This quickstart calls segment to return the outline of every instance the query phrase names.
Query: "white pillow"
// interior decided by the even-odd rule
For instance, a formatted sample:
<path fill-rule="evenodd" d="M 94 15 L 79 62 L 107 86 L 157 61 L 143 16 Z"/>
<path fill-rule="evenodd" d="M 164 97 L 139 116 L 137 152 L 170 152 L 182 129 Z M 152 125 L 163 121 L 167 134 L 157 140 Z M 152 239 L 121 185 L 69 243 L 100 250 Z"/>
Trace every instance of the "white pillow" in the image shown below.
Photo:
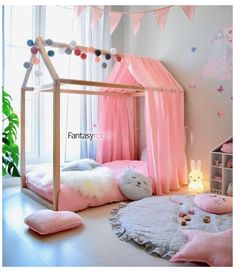
<path fill-rule="evenodd" d="M 98 163 L 95 160 L 91 159 L 79 159 L 81 160 L 76 160 L 65 164 L 63 168 L 62 167 L 62 171 L 80 171 L 91 170 L 97 167 L 102 165 Z"/>

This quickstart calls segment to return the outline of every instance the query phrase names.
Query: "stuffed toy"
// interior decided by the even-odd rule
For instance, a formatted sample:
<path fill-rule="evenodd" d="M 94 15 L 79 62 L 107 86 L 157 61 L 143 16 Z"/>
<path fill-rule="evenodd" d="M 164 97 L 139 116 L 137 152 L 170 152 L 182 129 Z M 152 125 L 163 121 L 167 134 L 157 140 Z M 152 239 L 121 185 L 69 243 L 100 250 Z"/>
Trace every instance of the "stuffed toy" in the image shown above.
<path fill-rule="evenodd" d="M 152 182 L 150 178 L 143 175 L 131 169 L 129 169 L 121 176 L 119 184 L 120 191 L 122 192 L 124 196 L 131 200 L 138 200 L 152 195 Z"/>

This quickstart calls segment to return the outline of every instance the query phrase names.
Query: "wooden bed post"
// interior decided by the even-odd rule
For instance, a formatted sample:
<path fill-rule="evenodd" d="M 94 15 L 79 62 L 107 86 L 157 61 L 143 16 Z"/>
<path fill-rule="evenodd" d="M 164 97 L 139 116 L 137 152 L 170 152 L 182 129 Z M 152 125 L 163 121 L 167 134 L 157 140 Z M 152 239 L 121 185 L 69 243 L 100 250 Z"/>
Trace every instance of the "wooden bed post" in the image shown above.
<path fill-rule="evenodd" d="M 58 210 L 58 200 L 60 188 L 60 81 L 58 80 L 54 80 L 53 102 L 53 204 L 54 210 Z"/>
<path fill-rule="evenodd" d="M 134 106 L 134 149 L 135 153 L 134 156 L 135 160 L 138 160 L 139 158 L 139 104 L 138 97 L 133 97 L 134 101 L 133 100 Z"/>
<path fill-rule="evenodd" d="M 21 183 L 21 189 L 26 187 L 26 167 L 25 148 L 25 105 L 26 93 L 27 85 L 32 69 L 33 65 L 31 64 L 30 66 L 27 70 L 25 74 L 25 75 L 21 90 L 21 101 L 20 120 L 20 136 L 21 134 L 20 143 L 20 165 Z M 32 62 L 33 56 L 31 54 L 30 63 Z"/>
<path fill-rule="evenodd" d="M 21 91 L 21 110 L 20 117 L 21 115 L 20 122 L 21 124 L 20 129 L 21 133 L 20 146 L 20 164 L 21 182 L 21 188 L 25 188 L 26 186 L 26 170 L 25 151 L 25 88 L 22 88 Z"/>

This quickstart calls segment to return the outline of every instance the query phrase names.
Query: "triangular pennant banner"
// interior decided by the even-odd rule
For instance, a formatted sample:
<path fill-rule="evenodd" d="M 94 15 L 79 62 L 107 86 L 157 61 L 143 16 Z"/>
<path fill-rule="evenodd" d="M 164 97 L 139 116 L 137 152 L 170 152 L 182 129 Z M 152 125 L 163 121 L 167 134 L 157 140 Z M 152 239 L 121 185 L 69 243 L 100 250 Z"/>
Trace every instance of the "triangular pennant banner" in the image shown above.
<path fill-rule="evenodd" d="M 87 6 L 74 6 L 74 12 L 75 16 L 79 16 L 80 14 Z"/>
<path fill-rule="evenodd" d="M 109 19 L 110 31 L 110 35 L 111 35 L 118 25 L 121 19 L 122 15 L 122 13 L 120 12 L 110 12 L 109 15 Z"/>
<path fill-rule="evenodd" d="M 136 34 L 139 30 L 141 25 L 144 14 L 145 13 L 135 13 L 137 14 L 132 14 L 130 15 L 133 29 L 134 33 L 135 36 Z"/>
<path fill-rule="evenodd" d="M 101 10 L 97 8 L 91 7 L 91 28 L 93 28 L 100 19 L 103 14 L 103 10 Z"/>
<path fill-rule="evenodd" d="M 165 8 L 154 11 L 155 16 L 158 24 L 161 31 L 164 29 L 166 22 L 169 11 L 170 8 L 168 7 L 166 8 Z"/>
<path fill-rule="evenodd" d="M 181 5 L 181 7 L 186 15 L 189 19 L 191 22 L 194 15 L 195 10 L 195 6 L 183 5 Z"/>

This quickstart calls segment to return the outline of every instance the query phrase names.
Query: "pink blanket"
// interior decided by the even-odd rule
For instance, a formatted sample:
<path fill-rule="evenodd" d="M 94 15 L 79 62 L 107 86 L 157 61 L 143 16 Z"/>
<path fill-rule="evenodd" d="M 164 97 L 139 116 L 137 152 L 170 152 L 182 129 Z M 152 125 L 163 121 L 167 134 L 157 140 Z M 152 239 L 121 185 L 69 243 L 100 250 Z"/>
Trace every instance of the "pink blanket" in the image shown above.
<path fill-rule="evenodd" d="M 102 165 L 109 168 L 114 172 L 111 188 L 107 194 L 100 198 L 92 197 L 86 197 L 82 195 L 79 191 L 75 191 L 70 187 L 61 183 L 61 189 L 59 194 L 59 198 L 58 209 L 61 210 L 77 211 L 85 209 L 89 207 L 93 207 L 98 206 L 109 203 L 121 201 L 126 200 L 126 199 L 122 194 L 119 189 L 118 182 L 119 177 L 128 169 L 128 166 L 135 169 L 135 171 L 139 172 L 147 177 L 147 166 L 145 161 L 135 161 L 124 160 L 118 161 L 109 162 Z M 52 202 L 52 186 L 43 186 L 39 183 L 43 176 L 33 174 L 33 172 L 29 172 L 27 176 L 27 187 L 41 196 L 48 200 Z"/>

